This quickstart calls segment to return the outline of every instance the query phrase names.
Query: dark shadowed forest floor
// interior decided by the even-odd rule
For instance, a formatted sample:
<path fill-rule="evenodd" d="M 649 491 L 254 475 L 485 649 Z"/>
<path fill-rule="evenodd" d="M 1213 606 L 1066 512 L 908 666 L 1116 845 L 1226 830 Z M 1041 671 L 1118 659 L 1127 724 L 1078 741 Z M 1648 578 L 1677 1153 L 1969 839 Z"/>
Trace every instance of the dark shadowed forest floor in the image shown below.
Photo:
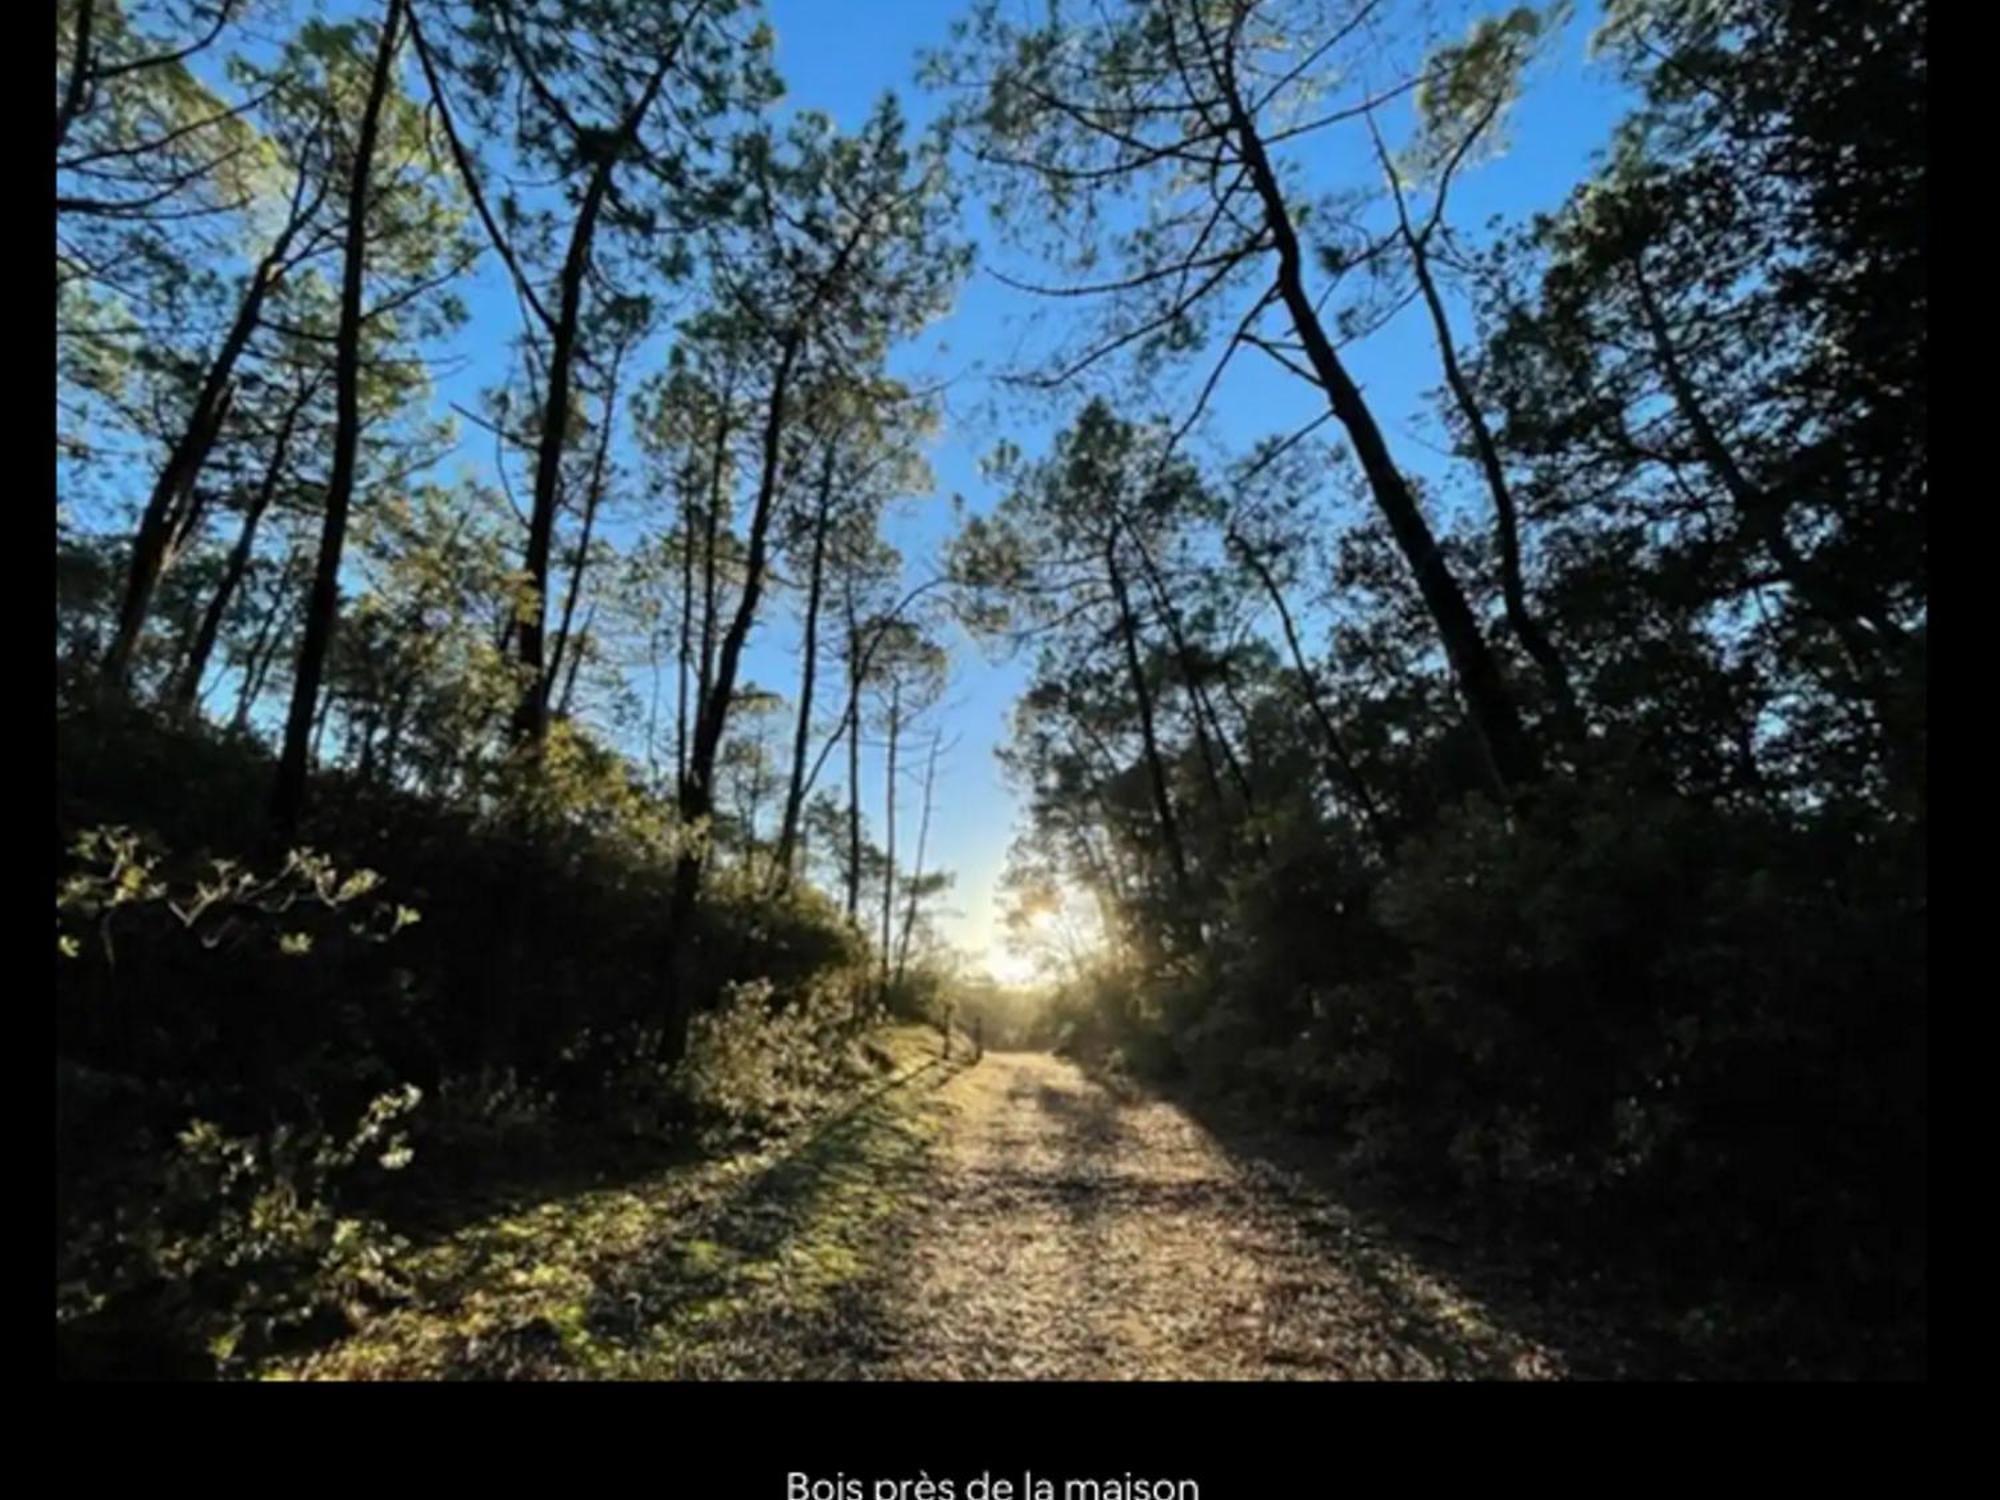
<path fill-rule="evenodd" d="M 1122 1097 L 1052 1055 L 991 1053 L 973 1067 L 937 1058 L 935 1034 L 907 1029 L 888 1041 L 896 1072 L 847 1109 L 764 1149 L 510 1206 L 414 1243 L 407 1257 L 408 1300 L 337 1343 L 266 1369 L 275 1378 L 1320 1379 L 1613 1377 L 1641 1372 L 1627 1350 L 1501 1271 L 1468 1263 L 1464 1249 L 1399 1231 L 1238 1141 L 1229 1146 L 1176 1104 L 1152 1096 Z"/>

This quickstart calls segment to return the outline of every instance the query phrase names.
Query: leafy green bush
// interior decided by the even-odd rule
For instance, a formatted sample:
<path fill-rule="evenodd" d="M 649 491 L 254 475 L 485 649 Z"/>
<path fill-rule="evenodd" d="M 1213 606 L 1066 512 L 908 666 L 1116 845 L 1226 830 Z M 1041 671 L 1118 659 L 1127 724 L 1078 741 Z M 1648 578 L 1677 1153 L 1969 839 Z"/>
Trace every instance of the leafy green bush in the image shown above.
<path fill-rule="evenodd" d="M 394 1292 L 385 1270 L 392 1244 L 375 1222 L 342 1206 L 371 1175 L 402 1169 L 412 1153 L 401 1123 L 422 1098 L 416 1086 L 396 1083 L 366 1037 L 399 1002 L 394 971 L 369 967 L 374 952 L 417 919 L 411 909 L 373 896 L 380 879 L 367 870 L 342 874 L 322 855 L 294 849 L 271 875 L 223 860 L 190 869 L 127 828 L 94 828 L 79 836 L 58 887 L 58 1320 L 69 1361 L 134 1371 L 118 1343 L 174 1360 L 203 1348 L 224 1364 L 294 1336 L 346 1306 Z"/>

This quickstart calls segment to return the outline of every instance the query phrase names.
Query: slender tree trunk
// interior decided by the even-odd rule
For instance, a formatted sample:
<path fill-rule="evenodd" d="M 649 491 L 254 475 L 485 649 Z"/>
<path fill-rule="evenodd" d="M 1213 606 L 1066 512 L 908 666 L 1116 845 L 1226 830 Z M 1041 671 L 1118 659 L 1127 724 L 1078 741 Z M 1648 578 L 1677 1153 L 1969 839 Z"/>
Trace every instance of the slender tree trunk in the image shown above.
<path fill-rule="evenodd" d="M 622 347 L 613 360 L 604 397 L 598 444 L 592 460 L 591 471 L 585 494 L 582 522 L 575 564 L 572 569 L 559 629 L 549 663 L 548 679 L 551 684 L 561 677 L 565 653 L 569 646 L 576 608 L 583 589 L 594 525 L 603 496 L 609 448 L 615 425 L 619 370 L 623 355 Z"/>
<path fill-rule="evenodd" d="M 313 723 L 310 751 L 311 764 L 315 767 L 323 764 L 323 746 L 337 694 L 330 690 L 320 700 Z"/>
<path fill-rule="evenodd" d="M 233 400 L 236 367 L 260 323 L 263 304 L 283 274 L 292 243 L 320 202 L 318 195 L 308 197 L 306 179 L 302 174 L 283 229 L 253 270 L 228 331 L 209 366 L 187 422 L 156 479 L 140 518 L 114 636 L 102 666 L 104 679 L 117 690 L 125 689 L 156 586 L 173 562 L 177 536 L 183 540 L 191 534 L 198 506 L 195 499 L 198 476 L 220 433 Z"/>
<path fill-rule="evenodd" d="M 1709 416 L 1680 361 L 1676 345 L 1638 254 L 1629 261 L 1638 302 L 1662 375 L 1679 412 L 1693 434 L 1702 459 L 1798 596 L 1832 628 L 1858 673 L 1879 697 L 1881 685 L 1881 657 L 1878 642 L 1898 634 L 1884 612 L 1866 609 L 1845 598 L 1798 551 L 1785 530 L 1784 502 L 1753 482 L 1743 470 Z"/>
<path fill-rule="evenodd" d="M 750 525 L 742 587 L 733 616 L 719 646 L 714 677 L 697 717 L 690 782 L 699 806 L 692 809 L 694 816 L 705 816 L 713 806 L 713 770 L 726 722 L 742 652 L 761 598 L 771 521 L 781 462 L 781 438 L 788 411 L 789 382 L 801 341 L 796 334 L 785 344 L 776 373 L 763 433 L 761 472 Z"/>
<path fill-rule="evenodd" d="M 677 800 L 684 795 L 688 771 L 689 731 L 689 688 L 692 669 L 694 594 L 695 506 L 684 498 L 681 573 L 681 614 L 676 669 L 675 787 Z"/>
<path fill-rule="evenodd" d="M 570 717 L 573 699 L 579 675 L 590 641 L 590 633 L 598 606 L 594 601 L 570 650 L 566 679 L 556 707 L 557 717 L 566 720 Z"/>
<path fill-rule="evenodd" d="M 805 782 L 818 661 L 818 627 L 823 595 L 825 551 L 837 448 L 829 441 L 821 477 L 820 491 L 813 521 L 813 537 L 803 629 L 801 679 L 789 779 L 776 854 L 776 879 L 782 890 L 793 878 L 794 856 L 805 799 Z"/>
<path fill-rule="evenodd" d="M 895 972 L 895 984 L 900 987 L 905 974 L 919 903 L 919 888 L 923 878 L 928 835 L 932 812 L 935 769 L 940 747 L 939 737 L 934 733 L 926 761 L 922 807 L 919 829 L 903 924 L 898 945 Z"/>
<path fill-rule="evenodd" d="M 849 793 L 847 810 L 848 852 L 846 867 L 846 912 L 849 922 L 858 928 L 862 846 L 860 804 L 860 695 L 862 683 L 861 647 L 852 594 L 847 599 L 849 698 L 846 727 Z"/>
<path fill-rule="evenodd" d="M 648 660 L 650 683 L 646 736 L 646 755 L 649 788 L 656 793 L 661 781 L 658 757 L 658 727 L 660 691 L 662 671 L 660 656 L 663 631 L 660 620 L 657 616 L 648 634 Z"/>
<path fill-rule="evenodd" d="M 787 418 L 790 379 L 803 342 L 803 332 L 795 329 L 784 341 L 774 376 L 764 425 L 759 483 L 751 518 L 742 590 L 718 655 L 715 680 L 699 709 L 689 775 L 680 807 L 682 824 L 691 827 L 710 818 L 714 809 L 714 768 L 726 724 L 742 651 L 760 602 L 774 500 L 780 479 L 783 429 Z M 684 1057 L 693 1001 L 687 985 L 687 945 L 684 940 L 697 904 L 704 864 L 700 851 L 688 850 L 678 858 L 667 928 L 670 955 L 667 1017 L 662 1031 L 659 1060 L 670 1067 Z"/>
<path fill-rule="evenodd" d="M 1386 849 L 1385 834 L 1381 813 L 1318 692 L 1316 677 L 1305 654 L 1284 594 L 1266 563 L 1244 539 L 1232 532 L 1228 539 L 1253 572 L 1277 610 L 1298 681 L 1300 695 L 1319 726 L 1326 746 L 1329 781 L 1335 794 L 1351 798 L 1378 845 Z"/>
<path fill-rule="evenodd" d="M 1447 385 L 1472 438 L 1475 454 L 1494 504 L 1501 563 L 1504 608 L 1508 624 L 1538 668 L 1549 691 L 1561 733 L 1570 743 L 1581 746 L 1587 735 L 1584 718 L 1562 655 L 1528 604 L 1524 579 L 1517 509 L 1494 436 L 1457 357 L 1447 312 L 1430 269 L 1427 249 L 1405 220 L 1402 228 L 1421 294 L 1429 313 Z"/>
<path fill-rule="evenodd" d="M 252 559 L 256 530 L 275 497 L 288 456 L 291 438 L 308 396 L 303 395 L 287 412 L 274 442 L 272 455 L 260 487 L 246 508 L 239 534 L 227 561 L 224 574 L 206 610 L 186 662 L 173 690 L 172 705 L 175 712 L 186 716 L 194 711 L 200 696 L 200 686 L 220 632 L 221 624 Z"/>
<path fill-rule="evenodd" d="M 548 669 L 543 655 L 551 555 L 570 412 L 570 386 L 580 313 L 582 288 L 595 228 L 609 184 L 612 156 L 607 154 L 591 177 L 570 241 L 561 276 L 560 310 L 551 337 L 550 354 L 524 567 L 532 599 L 516 625 L 516 646 L 527 681 L 513 727 L 516 742 L 539 744 L 546 734 L 549 696 Z"/>
<path fill-rule="evenodd" d="M 1377 503 L 1408 566 L 1439 634 L 1461 695 L 1485 747 L 1496 782 L 1502 791 L 1535 781 L 1540 769 L 1501 670 L 1457 579 L 1453 576 L 1404 476 L 1396 466 L 1370 408 L 1329 340 L 1304 282 L 1303 253 L 1276 173 L 1231 81 L 1221 79 L 1244 162 L 1278 253 L 1277 288 L 1315 377 L 1327 395 L 1331 411 L 1345 429 Z"/>
<path fill-rule="evenodd" d="M 1219 810 L 1227 808 L 1216 763 L 1215 747 L 1219 745 L 1233 781 L 1247 808 L 1254 807 L 1253 791 L 1202 685 L 1191 648 L 1166 585 L 1142 535 L 1120 517 L 1119 526 L 1133 542 L 1143 580 L 1167 630 L 1173 660 L 1188 698 L 1198 757 L 1211 798 Z"/>
<path fill-rule="evenodd" d="M 890 688 L 884 782 L 885 814 L 884 870 L 880 928 L 880 972 L 878 1008 L 887 1011 L 891 967 L 893 902 L 896 866 L 895 855 L 896 845 L 897 759 L 900 728 L 900 680 L 891 676 Z"/>
<path fill-rule="evenodd" d="M 250 713 L 261 694 L 279 644 L 278 625 L 290 600 L 291 585 L 303 554 L 295 544 L 288 552 L 275 585 L 271 605 L 264 615 L 244 661 L 243 678 L 231 727 L 233 732 L 243 733 L 248 731 Z"/>
<path fill-rule="evenodd" d="M 336 425 L 321 540 L 272 804 L 272 828 L 279 842 L 289 842 L 295 834 L 305 801 L 310 733 L 338 607 L 338 581 L 354 485 L 359 433 L 360 339 L 368 237 L 369 184 L 383 105 L 393 68 L 405 0 L 389 0 L 358 138 L 348 197 L 340 319 L 336 337 Z"/>
<path fill-rule="evenodd" d="M 551 554 L 570 410 L 570 390 L 577 347 L 583 286 L 590 264 L 597 227 L 615 167 L 660 92 L 680 43 L 654 69 L 639 99 L 608 138 L 595 143 L 599 154 L 572 229 L 560 277 L 559 305 L 551 330 L 550 355 L 525 563 L 533 601 L 518 630 L 520 658 L 529 680 L 513 727 L 517 741 L 538 745 L 546 735 L 552 670 L 544 665 L 544 639 Z"/>
<path fill-rule="evenodd" d="M 1225 806 L 1212 746 L 1220 749 L 1224 765 L 1247 811 L 1255 808 L 1253 787 L 1205 688 L 1177 609 L 1146 545 L 1134 535 L 1142 572 L 1166 627 L 1176 668 L 1190 701 L 1190 712 L 1196 735 L 1197 747 L 1211 795 L 1219 809 Z"/>
<path fill-rule="evenodd" d="M 1139 714 L 1143 749 L 1153 799 L 1183 916 L 1190 896 L 1189 875 L 1181 833 L 1159 747 L 1153 699 L 1138 650 L 1137 631 L 1123 574 L 1117 561 L 1115 539 L 1105 550 L 1108 578 L 1118 611 L 1118 629 Z"/>
<path fill-rule="evenodd" d="M 719 414 L 709 478 L 710 497 L 703 519 L 704 531 L 703 569 L 703 612 L 695 705 L 697 726 L 712 689 L 720 614 L 718 574 L 718 549 L 729 431 L 726 392 L 724 410 Z"/>
<path fill-rule="evenodd" d="M 115 630 L 101 669 L 106 684 L 117 690 L 125 690 L 157 586 L 174 561 L 178 546 L 191 534 L 191 523 L 199 509 L 196 486 L 201 466 L 214 445 L 233 398 L 233 384 L 228 378 L 223 357 L 210 369 L 210 386 L 199 395 L 194 413 L 156 481 L 140 517 Z M 225 345 L 226 363 L 233 365 L 236 354 Z"/>

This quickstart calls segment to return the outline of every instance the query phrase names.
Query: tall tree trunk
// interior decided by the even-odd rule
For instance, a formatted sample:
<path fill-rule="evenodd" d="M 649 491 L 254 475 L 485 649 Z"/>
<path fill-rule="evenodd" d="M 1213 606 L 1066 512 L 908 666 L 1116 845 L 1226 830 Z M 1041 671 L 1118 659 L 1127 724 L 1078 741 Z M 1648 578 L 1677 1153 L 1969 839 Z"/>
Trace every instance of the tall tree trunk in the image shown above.
<path fill-rule="evenodd" d="M 596 141 L 593 149 L 599 153 L 572 229 L 560 276 L 559 304 L 550 332 L 550 356 L 537 452 L 529 538 L 524 563 L 533 599 L 518 629 L 519 658 L 529 679 L 513 726 L 516 740 L 538 746 L 547 733 L 551 671 L 544 666 L 544 639 L 551 554 L 569 417 L 570 390 L 577 347 L 583 285 L 589 268 L 598 223 L 616 165 L 656 99 L 679 48 L 680 42 L 657 64 L 637 102 L 612 132 Z"/>
<path fill-rule="evenodd" d="M 140 518 L 114 636 L 101 668 L 106 682 L 120 691 L 125 688 L 156 587 L 173 562 L 176 537 L 191 535 L 198 475 L 215 443 L 233 402 L 236 367 L 259 325 L 264 303 L 286 269 L 286 258 L 296 236 L 318 206 L 319 195 L 308 196 L 308 182 L 303 172 L 292 198 L 286 224 L 252 272 L 229 329 L 208 368 L 187 421 L 154 484 Z"/>
<path fill-rule="evenodd" d="M 846 598 L 848 649 L 849 697 L 846 719 L 849 794 L 847 811 L 848 845 L 846 868 L 846 914 L 850 923 L 858 928 L 862 845 L 860 803 L 860 698 L 863 671 L 859 630 L 851 591 Z"/>
<path fill-rule="evenodd" d="M 823 595 L 825 554 L 837 449 L 829 438 L 813 522 L 813 537 L 803 629 L 801 679 L 789 780 L 776 853 L 776 877 L 780 890 L 788 886 L 793 876 L 795 850 L 805 798 L 805 782 L 818 661 L 818 625 Z"/>
<path fill-rule="evenodd" d="M 582 592 L 596 516 L 602 500 L 609 446 L 615 422 L 615 404 L 618 385 L 618 360 L 614 359 L 605 395 L 602 425 L 585 496 L 582 522 L 575 564 L 572 569 L 561 620 L 547 674 L 550 684 L 560 677 L 565 654 L 569 647 L 576 608 Z"/>
<path fill-rule="evenodd" d="M 389 0 L 359 132 L 348 196 L 340 319 L 336 336 L 336 425 L 321 541 L 271 807 L 273 832 L 279 842 L 289 842 L 295 834 L 305 801 L 310 733 L 338 608 L 338 581 L 354 485 L 359 435 L 360 340 L 368 237 L 369 184 L 383 106 L 392 74 L 405 0 Z"/>
<path fill-rule="evenodd" d="M 1676 345 L 1637 251 L 1629 262 L 1638 303 L 1662 375 L 1679 412 L 1693 434 L 1702 459 L 1799 598 L 1835 632 L 1858 674 L 1879 699 L 1882 668 L 1880 642 L 1900 635 L 1884 611 L 1869 608 L 1843 596 L 1796 548 L 1785 529 L 1785 503 L 1748 477 L 1713 422 L 1680 361 Z"/>
<path fill-rule="evenodd" d="M 689 733 L 689 691 L 693 662 L 695 507 L 683 490 L 683 526 L 681 572 L 681 613 L 676 670 L 675 795 L 677 800 L 684 795 L 688 771 Z"/>
<path fill-rule="evenodd" d="M 538 745 L 546 735 L 549 694 L 544 638 L 551 555 L 569 417 L 569 395 L 584 277 L 597 221 L 608 186 L 612 158 L 608 153 L 590 180 L 571 238 L 561 276 L 561 297 L 556 325 L 553 330 L 524 566 L 531 598 L 516 627 L 516 647 L 526 681 L 512 730 L 516 741 Z"/>
<path fill-rule="evenodd" d="M 697 804 L 687 810 L 695 817 L 706 816 L 713 806 L 713 772 L 730 705 L 741 655 L 761 599 L 772 515 L 781 464 L 781 439 L 788 412 L 789 381 L 800 350 L 801 336 L 795 334 L 786 341 L 778 364 L 764 424 L 759 485 L 751 516 L 742 587 L 734 612 L 718 650 L 714 679 L 698 712 L 689 786 Z"/>
<path fill-rule="evenodd" d="M 121 692 L 128 686 L 131 669 L 158 584 L 173 563 L 178 548 L 192 535 L 192 523 L 200 507 L 196 487 L 200 469 L 212 449 L 233 400 L 234 384 L 226 378 L 217 390 L 204 389 L 198 397 L 195 410 L 158 478 L 141 515 L 128 568 L 116 626 L 102 665 L 105 684 Z M 210 372 L 211 382 L 223 367 L 220 358 Z"/>
<path fill-rule="evenodd" d="M 1346 430 L 1374 497 L 1415 580 L 1427 610 L 1437 628 L 1463 700 L 1486 749 L 1494 778 L 1503 792 L 1537 779 L 1539 766 L 1500 668 L 1462 589 L 1449 568 L 1407 482 L 1393 460 L 1370 408 L 1337 354 L 1304 283 L 1303 253 L 1277 174 L 1231 78 L 1220 78 L 1244 163 L 1279 255 L 1276 286 L 1316 379 L 1326 393 L 1332 413 Z"/>
<path fill-rule="evenodd" d="M 703 555 L 703 609 L 695 707 L 697 728 L 713 684 L 720 615 L 718 572 L 718 550 L 729 436 L 728 393 L 725 389 L 723 408 L 719 413 L 709 476 L 709 499 L 703 517 L 704 536 Z"/>
<path fill-rule="evenodd" d="M 761 598 L 771 518 L 780 477 L 782 437 L 787 416 L 790 379 L 803 344 L 803 330 L 793 329 L 782 345 L 764 422 L 759 483 L 751 518 L 742 590 L 718 655 L 715 679 L 698 713 L 689 777 L 680 804 L 683 826 L 704 823 L 714 811 L 714 768 L 726 724 L 740 658 Z M 687 850 L 678 857 L 667 927 L 669 950 L 669 996 L 658 1058 L 666 1066 L 677 1064 L 685 1054 L 692 1002 L 689 991 L 686 935 L 698 901 L 704 861 L 698 850 Z"/>

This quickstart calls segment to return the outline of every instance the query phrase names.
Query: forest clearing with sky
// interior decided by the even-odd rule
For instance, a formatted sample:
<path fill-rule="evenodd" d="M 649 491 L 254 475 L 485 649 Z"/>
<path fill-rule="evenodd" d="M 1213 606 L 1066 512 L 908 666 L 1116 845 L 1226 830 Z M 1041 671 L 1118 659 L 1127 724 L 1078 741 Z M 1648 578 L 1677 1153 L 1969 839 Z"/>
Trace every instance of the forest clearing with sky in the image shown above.
<path fill-rule="evenodd" d="M 1926 1373 L 1927 803 L 1925 5 L 1885 0 L 56 0 L 57 1362 L 65 1379 L 1909 1379 Z"/>

